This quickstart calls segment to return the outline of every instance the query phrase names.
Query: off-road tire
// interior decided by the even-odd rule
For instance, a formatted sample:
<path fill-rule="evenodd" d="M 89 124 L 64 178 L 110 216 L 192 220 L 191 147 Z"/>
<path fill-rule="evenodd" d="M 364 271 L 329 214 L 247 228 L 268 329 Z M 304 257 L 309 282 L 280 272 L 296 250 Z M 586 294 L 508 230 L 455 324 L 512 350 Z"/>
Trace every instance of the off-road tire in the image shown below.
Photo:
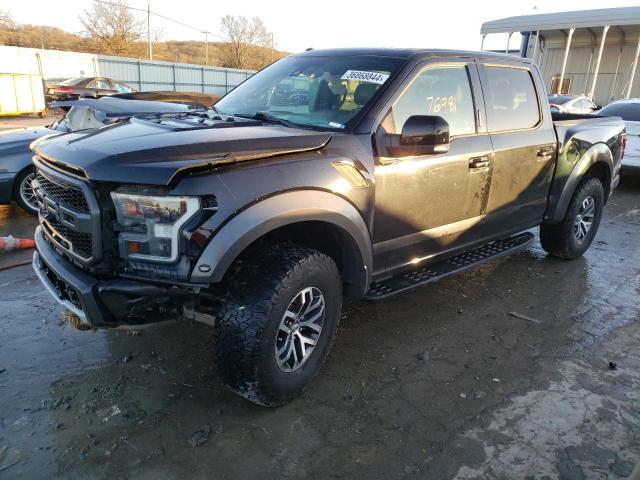
<path fill-rule="evenodd" d="M 333 343 L 341 313 L 342 301 L 342 288 L 339 270 L 331 257 L 312 249 L 290 244 L 268 245 L 247 255 L 233 266 L 216 317 L 213 344 L 213 356 L 219 374 L 226 386 L 234 392 L 259 405 L 271 407 L 281 404 L 300 394 L 317 374 Z M 296 370 L 287 373 L 279 367 L 275 357 L 276 347 L 275 340 L 284 314 L 292 301 L 301 290 L 308 287 L 315 287 L 323 294 L 325 305 L 325 314 L 321 332 L 314 349 L 306 361 Z"/>
<path fill-rule="evenodd" d="M 31 168 L 26 169 L 17 176 L 15 180 L 14 185 L 13 197 L 15 201 L 22 209 L 28 213 L 36 216 L 38 212 L 37 208 L 27 203 L 23 198 L 21 194 L 21 187 L 26 178 L 33 174 L 34 170 Z"/>
<path fill-rule="evenodd" d="M 570 202 L 563 220 L 557 224 L 543 223 L 540 227 L 540 239 L 543 249 L 551 255 L 564 259 L 574 259 L 583 255 L 591 245 L 596 234 L 602 217 L 604 202 L 604 188 L 602 182 L 597 178 L 588 178 L 581 183 L 576 190 Z M 574 226 L 582 203 L 587 197 L 592 197 L 595 201 L 595 212 L 593 222 L 589 231 L 585 238 L 580 243 L 574 234 Z"/>

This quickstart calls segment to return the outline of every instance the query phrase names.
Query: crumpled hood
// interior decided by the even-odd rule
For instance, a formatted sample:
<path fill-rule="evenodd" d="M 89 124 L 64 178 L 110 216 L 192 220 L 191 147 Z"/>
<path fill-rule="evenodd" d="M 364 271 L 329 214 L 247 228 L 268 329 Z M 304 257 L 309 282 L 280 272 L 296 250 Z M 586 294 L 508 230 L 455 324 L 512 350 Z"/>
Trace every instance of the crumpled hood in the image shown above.
<path fill-rule="evenodd" d="M 189 115 L 163 115 L 159 116 L 136 117 L 122 123 L 90 131 L 70 133 L 44 140 L 36 145 L 35 150 L 37 154 L 50 161 L 81 169 L 90 180 L 157 185 L 168 185 L 180 174 L 190 170 L 196 170 L 245 161 L 319 149 L 328 143 L 332 135 L 312 131 L 264 124 L 256 121 L 240 120 L 232 122 Z"/>
<path fill-rule="evenodd" d="M 31 142 L 46 135 L 61 133 L 46 127 L 38 127 L 36 128 L 23 128 L 1 132 L 0 133 L 0 156 L 9 155 L 16 153 L 28 152 L 27 148 Z"/>

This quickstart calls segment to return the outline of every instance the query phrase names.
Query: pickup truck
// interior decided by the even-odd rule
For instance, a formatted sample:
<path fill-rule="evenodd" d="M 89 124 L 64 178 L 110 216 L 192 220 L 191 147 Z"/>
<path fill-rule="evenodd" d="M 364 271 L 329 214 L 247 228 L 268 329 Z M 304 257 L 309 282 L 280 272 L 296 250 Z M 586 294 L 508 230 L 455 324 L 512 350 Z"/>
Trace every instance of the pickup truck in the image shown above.
<path fill-rule="evenodd" d="M 295 397 L 316 376 L 334 341 L 343 303 L 362 299 L 379 300 L 527 247 L 535 237 L 530 230 L 539 226 L 542 247 L 553 256 L 572 260 L 586 252 L 596 235 L 605 204 L 617 184 L 625 143 L 624 123 L 619 119 L 564 114 L 553 120 L 538 67 L 526 58 L 482 52 L 387 49 L 341 49 L 304 52 L 279 60 L 234 89 L 208 111 L 137 116 L 96 130 L 63 134 L 34 144 L 35 190 L 40 209 L 33 266 L 44 287 L 88 328 L 129 328 L 166 319 L 187 318 L 213 325 L 212 356 L 223 382 L 235 392 L 260 405 L 275 406 Z"/>

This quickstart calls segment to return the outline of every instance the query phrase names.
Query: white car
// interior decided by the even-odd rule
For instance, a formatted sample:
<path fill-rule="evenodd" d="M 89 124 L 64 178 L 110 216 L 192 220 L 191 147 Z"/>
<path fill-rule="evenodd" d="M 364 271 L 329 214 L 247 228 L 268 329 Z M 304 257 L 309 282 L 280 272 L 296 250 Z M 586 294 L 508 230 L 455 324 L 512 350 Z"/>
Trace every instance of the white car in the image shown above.
<path fill-rule="evenodd" d="M 587 96 L 581 95 L 549 95 L 548 99 L 550 106 L 552 112 L 562 113 L 585 114 L 594 113 L 598 108 Z"/>
<path fill-rule="evenodd" d="M 622 164 L 623 171 L 628 172 L 632 170 L 640 174 L 640 99 L 627 99 L 625 100 L 619 100 L 611 103 L 598 112 L 598 115 L 609 116 L 619 116 L 624 120 L 626 128 L 627 138 L 627 144 Z"/>

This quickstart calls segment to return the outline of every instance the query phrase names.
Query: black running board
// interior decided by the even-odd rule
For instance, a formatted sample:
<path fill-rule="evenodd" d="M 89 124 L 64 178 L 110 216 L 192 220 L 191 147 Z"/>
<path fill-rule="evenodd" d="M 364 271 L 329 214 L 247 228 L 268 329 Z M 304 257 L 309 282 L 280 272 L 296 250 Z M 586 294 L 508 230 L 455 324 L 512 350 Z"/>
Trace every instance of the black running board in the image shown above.
<path fill-rule="evenodd" d="M 478 248 L 472 249 L 437 263 L 391 277 L 383 281 L 372 284 L 364 299 L 375 301 L 384 299 L 388 297 L 414 288 L 418 286 L 436 281 L 453 274 L 461 272 L 497 258 L 514 253 L 529 246 L 534 241 L 534 235 L 528 231 L 508 238 L 491 242 Z"/>

